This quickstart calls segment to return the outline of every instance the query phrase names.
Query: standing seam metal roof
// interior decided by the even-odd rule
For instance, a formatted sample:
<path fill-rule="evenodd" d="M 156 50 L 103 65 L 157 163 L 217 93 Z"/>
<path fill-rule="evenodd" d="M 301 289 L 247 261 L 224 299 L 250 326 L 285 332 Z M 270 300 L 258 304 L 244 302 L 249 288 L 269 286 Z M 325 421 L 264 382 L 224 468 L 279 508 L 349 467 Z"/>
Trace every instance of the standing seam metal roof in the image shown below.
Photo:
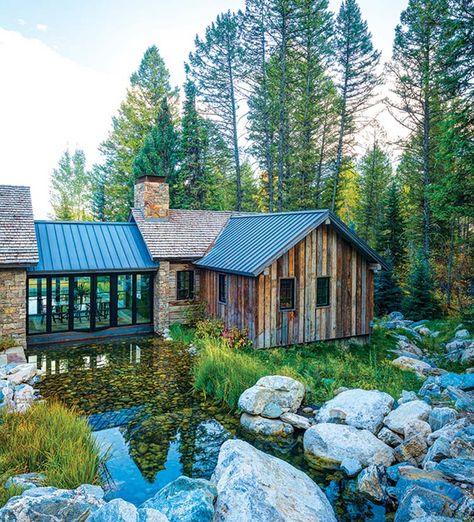
<path fill-rule="evenodd" d="M 138 228 L 135 223 L 70 222 L 50 221 L 36 221 L 35 225 L 39 254 L 39 263 L 35 266 L 27 269 L 32 272 L 64 273 L 81 272 L 99 272 L 158 269 L 158 265 L 152 259 Z"/>

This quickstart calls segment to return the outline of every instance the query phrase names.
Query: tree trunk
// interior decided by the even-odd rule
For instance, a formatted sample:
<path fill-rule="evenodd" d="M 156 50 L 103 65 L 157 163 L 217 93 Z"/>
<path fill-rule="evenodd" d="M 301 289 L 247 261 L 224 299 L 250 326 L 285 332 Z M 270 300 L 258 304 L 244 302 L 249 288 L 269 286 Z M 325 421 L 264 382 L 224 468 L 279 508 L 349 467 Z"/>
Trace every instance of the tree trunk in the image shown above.
<path fill-rule="evenodd" d="M 429 159 L 430 147 L 430 105 L 427 94 L 425 96 L 424 103 L 423 126 L 423 177 L 422 182 L 423 186 L 422 205 L 423 229 L 423 252 L 425 259 L 429 259 L 430 247 L 430 209 L 428 192 L 430 184 Z"/>
<path fill-rule="evenodd" d="M 326 144 L 326 137 L 328 130 L 328 117 L 327 112 L 325 112 L 321 140 L 321 144 L 319 154 L 319 158 L 317 167 L 316 180 L 316 200 L 315 198 L 316 208 L 319 207 L 321 196 L 322 167 L 324 159 L 325 150 Z"/>

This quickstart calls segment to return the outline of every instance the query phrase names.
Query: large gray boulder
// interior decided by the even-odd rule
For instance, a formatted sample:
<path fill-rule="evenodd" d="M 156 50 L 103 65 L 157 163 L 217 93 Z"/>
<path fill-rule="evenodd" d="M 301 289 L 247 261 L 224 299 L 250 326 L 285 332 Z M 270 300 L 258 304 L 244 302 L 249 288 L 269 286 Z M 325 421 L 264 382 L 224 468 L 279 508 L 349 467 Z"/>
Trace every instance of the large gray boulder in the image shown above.
<path fill-rule="evenodd" d="M 431 373 L 433 369 L 431 365 L 421 360 L 410 357 L 405 356 L 401 356 L 391 361 L 391 364 L 398 368 L 402 370 L 415 372 L 419 377 L 425 377 Z"/>
<path fill-rule="evenodd" d="M 0 511 L 0 522 L 67 522 L 84 520 L 105 504 L 103 497 L 104 493 L 102 489 L 96 486 L 83 485 L 75 490 L 58 489 L 53 487 L 37 487 L 26 490 L 19 496 L 12 497 Z"/>
<path fill-rule="evenodd" d="M 375 434 L 382 425 L 384 418 L 390 411 L 393 405 L 394 400 L 389 394 L 375 390 L 350 389 L 339 394 L 334 398 L 325 403 L 319 411 L 316 417 L 318 422 L 323 423 L 331 422 L 331 419 L 336 417 L 345 424 L 358 428 L 366 429 Z"/>
<path fill-rule="evenodd" d="M 395 518 L 395 522 L 405 522 L 424 517 L 436 516 L 441 515 L 441 516 L 450 517 L 454 514 L 454 510 L 451 508 L 450 499 L 442 494 L 419 486 L 414 486 L 408 490 L 399 503 Z"/>
<path fill-rule="evenodd" d="M 259 379 L 255 385 L 243 392 L 239 399 L 238 404 L 239 408 L 244 412 L 253 415 L 259 415 L 270 418 L 278 418 L 283 412 L 296 412 L 302 402 L 305 392 L 305 388 L 303 384 L 296 380 L 289 377 L 276 375 L 278 376 L 267 376 Z"/>
<path fill-rule="evenodd" d="M 357 478 L 357 490 L 373 502 L 378 503 L 382 503 L 386 501 L 387 495 L 387 476 L 383 466 L 371 465 L 362 471 Z"/>
<path fill-rule="evenodd" d="M 304 445 L 305 457 L 314 467 L 322 469 L 338 469 L 344 459 L 357 459 L 363 467 L 373 464 L 381 464 L 387 467 L 394 461 L 393 449 L 381 441 L 371 432 L 367 430 L 360 430 L 352 426 L 327 423 L 323 423 L 312 427 L 304 433 Z"/>
<path fill-rule="evenodd" d="M 404 434 L 405 426 L 410 423 L 416 420 L 427 420 L 432 408 L 426 402 L 419 400 L 406 402 L 390 412 L 384 420 L 384 424 L 393 431 L 400 434 Z"/>
<path fill-rule="evenodd" d="M 438 430 L 457 419 L 457 413 L 455 409 L 447 407 L 436 407 L 432 409 L 429 415 L 428 421 L 431 427 L 433 432 Z"/>
<path fill-rule="evenodd" d="M 210 522 L 214 514 L 214 503 L 217 493 L 215 486 L 205 479 L 193 479 L 183 476 L 181 476 L 158 491 L 153 497 L 142 504 L 142 508 L 154 509 L 166 515 L 170 522 Z"/>
<path fill-rule="evenodd" d="M 435 465 L 435 469 L 439 471 L 449 479 L 467 483 L 474 484 L 474 460 L 468 459 L 455 458 L 451 459 L 445 459 Z"/>
<path fill-rule="evenodd" d="M 96 511 L 92 515 L 88 517 L 86 522 L 169 522 L 169 519 L 163 514 L 156 510 L 147 508 L 138 509 L 135 505 L 118 498 L 112 500 Z"/>
<path fill-rule="evenodd" d="M 447 424 L 438 430 L 435 431 L 428 436 L 427 441 L 429 445 L 433 444 L 436 439 L 440 437 L 443 437 L 451 441 L 457 433 L 470 425 L 469 418 L 463 417 L 452 422 Z"/>
<path fill-rule="evenodd" d="M 260 522 L 336 522 L 335 514 L 328 500 L 317 484 L 304 473 L 286 462 L 257 450 L 249 444 L 240 440 L 229 440 L 223 444 L 216 469 L 212 479 L 217 488 L 218 495 L 215 507 L 214 522 L 241 522 L 245 521 Z"/>
<path fill-rule="evenodd" d="M 293 426 L 290 424 L 277 419 L 270 419 L 257 415 L 250 415 L 246 413 L 243 413 L 240 420 L 241 426 L 246 430 L 257 435 L 273 437 L 285 437 L 293 434 L 294 430 Z"/>

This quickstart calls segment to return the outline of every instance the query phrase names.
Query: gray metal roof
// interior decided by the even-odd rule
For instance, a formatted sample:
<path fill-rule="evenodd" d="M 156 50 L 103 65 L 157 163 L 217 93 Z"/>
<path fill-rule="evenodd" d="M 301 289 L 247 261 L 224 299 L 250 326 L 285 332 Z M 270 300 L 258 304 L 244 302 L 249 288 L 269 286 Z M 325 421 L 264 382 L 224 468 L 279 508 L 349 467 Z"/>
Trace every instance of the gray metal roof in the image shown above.
<path fill-rule="evenodd" d="M 28 271 L 35 272 L 62 273 L 87 272 L 135 271 L 140 270 L 157 269 L 158 265 L 153 261 L 135 223 L 123 223 L 40 221 L 36 221 L 35 225 L 39 250 L 39 263 Z"/>
<path fill-rule="evenodd" d="M 328 219 L 341 235 L 370 260 L 380 264 L 386 269 L 384 261 L 363 241 L 333 214 L 327 210 L 316 210 L 312 211 L 290 212 L 230 217 L 227 225 L 217 239 L 214 245 L 204 257 L 195 263 L 198 267 L 250 276 L 257 276 L 268 266 L 301 240 L 310 232 L 322 224 Z"/>

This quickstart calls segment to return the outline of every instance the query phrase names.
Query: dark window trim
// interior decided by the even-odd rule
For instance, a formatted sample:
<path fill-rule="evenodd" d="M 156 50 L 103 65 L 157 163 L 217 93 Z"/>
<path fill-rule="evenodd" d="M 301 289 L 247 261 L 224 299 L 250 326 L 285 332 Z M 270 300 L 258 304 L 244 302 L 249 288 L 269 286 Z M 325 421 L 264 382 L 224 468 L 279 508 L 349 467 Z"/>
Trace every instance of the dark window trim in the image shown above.
<path fill-rule="evenodd" d="M 219 273 L 218 276 L 218 303 L 226 305 L 227 304 L 228 284 L 228 275 L 224 273 Z M 221 278 L 223 278 L 224 282 L 224 300 L 221 300 Z"/>
<path fill-rule="evenodd" d="M 138 324 L 142 325 L 153 324 L 154 320 L 153 314 L 154 292 L 154 277 L 153 272 L 144 270 L 145 271 L 126 272 L 128 271 L 100 272 L 52 273 L 33 273 L 27 276 L 26 289 L 26 334 L 29 336 L 38 336 L 52 333 L 57 334 L 65 333 L 70 331 L 87 332 L 98 331 L 113 327 L 128 327 Z M 74 314 L 69 313 L 68 324 L 68 330 L 53 332 L 51 326 L 51 311 L 52 279 L 59 277 L 69 277 L 69 291 L 68 300 L 69 310 L 73 310 L 74 294 L 74 277 L 91 277 L 91 311 L 96 308 L 96 293 L 92 293 L 92 290 L 96 288 L 96 276 L 110 276 L 110 321 L 109 326 L 105 326 L 93 328 L 95 320 L 91 320 L 89 328 L 79 329 L 74 327 Z M 120 275 L 132 275 L 132 287 L 136 290 L 136 277 L 138 274 L 143 275 L 150 275 L 150 321 L 146 323 L 136 323 L 136 291 L 132 293 L 132 323 L 125 325 L 119 325 L 117 319 L 117 277 Z M 29 280 L 39 278 L 46 279 L 46 330 L 42 332 L 29 333 Z"/>
<path fill-rule="evenodd" d="M 186 301 L 193 300 L 194 298 L 195 275 L 195 271 L 192 269 L 187 269 L 183 270 L 176 270 L 176 300 L 181 301 Z M 179 275 L 177 275 L 183 273 L 190 273 L 189 288 L 189 292 L 188 296 L 184 297 L 180 297 L 179 290 L 180 292 L 179 285 Z"/>
<path fill-rule="evenodd" d="M 317 276 L 316 281 L 316 308 L 326 308 L 331 306 L 331 291 L 330 287 L 331 277 L 329 276 Z M 317 300 L 318 296 L 318 291 L 317 293 L 318 287 L 317 287 L 319 279 L 328 279 L 328 283 L 327 304 L 318 304 Z"/>
<path fill-rule="evenodd" d="M 278 301 L 279 311 L 282 312 L 288 312 L 295 311 L 296 309 L 297 298 L 296 297 L 296 277 L 292 276 L 294 277 L 280 277 L 279 279 L 278 292 L 279 293 L 278 297 Z M 281 306 L 281 282 L 284 280 L 289 280 L 293 281 L 293 307 L 283 308 Z"/>

